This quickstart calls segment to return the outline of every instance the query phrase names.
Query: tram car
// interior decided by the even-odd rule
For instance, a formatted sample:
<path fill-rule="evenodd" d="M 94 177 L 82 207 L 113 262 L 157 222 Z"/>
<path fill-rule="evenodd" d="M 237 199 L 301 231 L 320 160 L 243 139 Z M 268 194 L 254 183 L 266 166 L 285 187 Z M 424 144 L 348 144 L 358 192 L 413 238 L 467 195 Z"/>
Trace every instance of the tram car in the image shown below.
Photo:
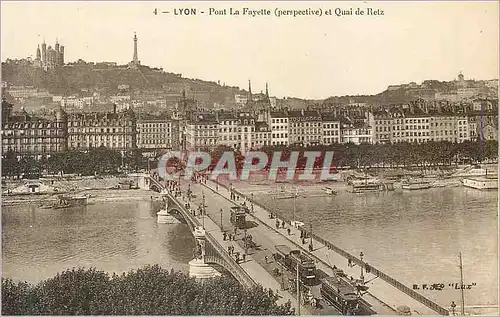
<path fill-rule="evenodd" d="M 281 263 L 283 265 L 291 272 L 296 272 L 297 266 L 299 271 L 299 278 L 307 285 L 314 285 L 316 281 L 316 266 L 314 260 L 304 253 L 299 250 L 291 250 L 288 246 L 284 245 L 276 245 L 275 247 L 276 251 L 274 255 L 277 262 Z"/>
<path fill-rule="evenodd" d="M 333 276 L 329 276 L 321 280 L 321 288 L 320 290 L 322 297 L 336 308 L 344 315 L 361 315 L 360 298 L 356 287 L 352 285 L 348 282 L 335 275 Z"/>
<path fill-rule="evenodd" d="M 245 229 L 246 227 L 246 213 L 245 208 L 235 206 L 231 208 L 230 222 L 236 227 L 239 229 Z"/>

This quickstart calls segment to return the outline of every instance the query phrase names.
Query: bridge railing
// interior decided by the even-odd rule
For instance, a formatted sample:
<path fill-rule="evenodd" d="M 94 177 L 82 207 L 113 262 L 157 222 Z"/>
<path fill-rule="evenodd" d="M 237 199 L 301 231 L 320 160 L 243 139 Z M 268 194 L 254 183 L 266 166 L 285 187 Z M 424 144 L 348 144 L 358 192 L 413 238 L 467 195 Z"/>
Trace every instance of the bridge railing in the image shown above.
<path fill-rule="evenodd" d="M 370 265 L 370 272 L 402 292 L 442 315 L 449 315 L 449 311 L 436 303 L 421 295 L 400 282 Z M 320 243 L 326 246 L 331 250 L 333 250 L 347 259 L 350 259 L 354 263 L 360 266 L 366 264 L 356 257 L 319 236 L 313 233 L 309 230 L 306 230 L 310 236 Z M 234 193 L 243 197 L 244 197 L 255 205 L 265 210 L 269 208 L 252 199 L 235 189 L 232 189 Z M 324 261 L 313 255 L 318 260 L 330 268 L 330 265 L 324 262 Z M 229 190 L 227 185 L 219 183 L 219 185 Z M 284 219 L 288 221 L 291 219 Z"/>
<path fill-rule="evenodd" d="M 212 261 L 224 267 L 233 274 L 238 281 L 244 285 L 248 287 L 252 287 L 258 284 L 252 279 L 249 274 L 240 267 L 227 253 L 225 249 L 220 244 L 213 236 L 206 232 L 205 237 L 206 239 L 215 250 L 225 263 L 220 262 L 218 259 L 214 259 L 214 257 L 209 255 L 206 260 Z M 201 226 L 200 221 L 193 216 L 169 193 L 168 194 L 171 200 L 175 203 L 185 219 L 189 220 L 189 221 L 197 226 Z"/>
<path fill-rule="evenodd" d="M 210 235 L 208 234 L 206 237 L 208 241 L 218 254 L 223 259 L 229 270 L 233 274 L 235 274 L 235 277 L 244 285 L 248 287 L 252 287 L 257 286 L 257 283 L 249 276 L 247 272 L 242 269 L 227 253 L 225 249 Z M 214 262 L 220 264 L 222 263 Z"/>

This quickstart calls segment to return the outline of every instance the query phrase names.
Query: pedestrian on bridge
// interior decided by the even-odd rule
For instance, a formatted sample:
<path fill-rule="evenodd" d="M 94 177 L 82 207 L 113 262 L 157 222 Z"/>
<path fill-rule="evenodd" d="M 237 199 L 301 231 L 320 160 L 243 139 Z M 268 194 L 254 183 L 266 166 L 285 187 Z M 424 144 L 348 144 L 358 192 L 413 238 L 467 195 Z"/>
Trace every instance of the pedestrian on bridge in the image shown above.
<path fill-rule="evenodd" d="M 242 255 L 242 261 L 245 262 L 246 260 L 246 255 L 244 252 Z"/>
<path fill-rule="evenodd" d="M 224 230 L 223 235 L 223 241 L 226 241 L 227 235 L 227 234 Z"/>
<path fill-rule="evenodd" d="M 265 259 L 265 263 L 268 264 L 269 263 L 268 260 L 268 256 L 266 255 L 264 259 Z"/>
<path fill-rule="evenodd" d="M 291 232 L 290 228 L 287 228 L 287 232 L 289 236 Z"/>

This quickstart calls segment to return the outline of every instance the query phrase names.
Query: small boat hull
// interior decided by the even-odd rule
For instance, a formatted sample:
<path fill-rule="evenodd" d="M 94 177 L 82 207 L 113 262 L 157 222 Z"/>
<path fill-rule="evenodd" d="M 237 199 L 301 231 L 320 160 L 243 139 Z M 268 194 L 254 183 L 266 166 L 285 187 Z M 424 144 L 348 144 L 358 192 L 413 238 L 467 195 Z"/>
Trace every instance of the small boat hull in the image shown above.
<path fill-rule="evenodd" d="M 464 179 L 463 182 L 464 187 L 467 187 L 482 190 L 489 190 L 498 189 L 498 180 L 496 179 L 487 179 L 471 178 L 467 178 L 469 179 Z"/>
<path fill-rule="evenodd" d="M 430 184 L 403 184 L 402 187 L 402 189 L 409 190 L 415 190 L 428 189 L 432 187 L 432 185 Z"/>
<path fill-rule="evenodd" d="M 322 189 L 325 194 L 329 196 L 332 196 L 337 194 L 338 193 L 334 190 L 330 188 L 326 187 Z"/>
<path fill-rule="evenodd" d="M 162 224 L 177 224 L 181 223 L 179 220 L 165 210 L 162 210 L 157 213 L 157 223 Z"/>

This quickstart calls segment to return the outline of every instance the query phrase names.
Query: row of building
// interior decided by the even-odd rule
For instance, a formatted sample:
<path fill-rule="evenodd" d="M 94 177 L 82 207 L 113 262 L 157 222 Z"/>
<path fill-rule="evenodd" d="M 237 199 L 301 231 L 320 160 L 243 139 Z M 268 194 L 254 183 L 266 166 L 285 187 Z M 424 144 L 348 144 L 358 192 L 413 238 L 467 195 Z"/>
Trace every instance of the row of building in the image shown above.
<path fill-rule="evenodd" d="M 138 148 L 153 154 L 166 149 L 198 150 L 211 148 L 218 145 L 225 145 L 243 151 L 269 146 L 282 145 L 310 145 L 339 143 L 370 144 L 384 143 L 446 141 L 459 143 L 468 140 L 486 139 L 497 140 L 498 132 L 498 105 L 490 109 L 491 101 L 485 100 L 481 103 L 487 108 L 471 113 L 465 113 L 451 109 L 430 110 L 417 104 L 398 108 L 363 112 L 342 109 L 325 112 L 314 110 L 287 110 L 271 111 L 270 108 L 251 111 L 227 112 L 221 111 L 200 113 L 185 105 L 169 116 L 138 115 L 131 109 L 120 111 L 115 107 L 113 112 L 83 112 L 67 113 L 61 109 L 55 112 L 52 118 L 41 118 L 30 115 L 24 111 L 17 113 L 12 112 L 13 106 L 3 99 L 2 104 L 2 152 L 13 151 L 20 154 L 33 154 L 40 155 L 69 150 L 87 150 L 103 146 L 116 150 L 129 150 Z"/>
<path fill-rule="evenodd" d="M 498 123 L 496 114 L 489 114 L 465 115 L 457 113 L 426 113 L 407 110 L 393 111 L 366 112 L 363 116 L 347 115 L 340 115 L 335 112 L 323 113 L 319 111 L 302 110 L 288 111 L 270 111 L 268 119 L 263 119 L 248 113 L 214 113 L 199 114 L 186 123 L 186 148 L 196 150 L 221 144 L 246 151 L 264 146 L 287 145 L 299 144 L 303 146 L 338 143 L 370 144 L 383 143 L 445 141 L 460 143 L 467 140 L 486 139 L 497 139 Z"/>

